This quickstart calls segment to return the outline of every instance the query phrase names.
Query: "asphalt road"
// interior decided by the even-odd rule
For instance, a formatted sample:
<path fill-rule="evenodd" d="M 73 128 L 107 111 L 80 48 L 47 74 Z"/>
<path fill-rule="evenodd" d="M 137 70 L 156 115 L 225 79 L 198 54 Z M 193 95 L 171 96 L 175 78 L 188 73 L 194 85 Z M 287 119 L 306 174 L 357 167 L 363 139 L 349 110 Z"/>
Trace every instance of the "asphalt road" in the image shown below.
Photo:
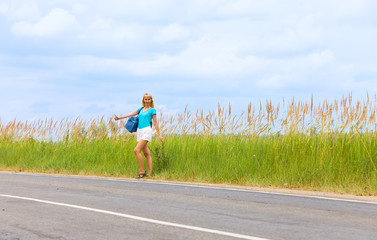
<path fill-rule="evenodd" d="M 373 203 L 333 199 L 326 199 L 242 190 L 173 184 L 145 181 L 83 177 L 5 173 L 0 173 L 0 239 L 202 239 L 355 239 L 377 239 L 377 204 Z"/>

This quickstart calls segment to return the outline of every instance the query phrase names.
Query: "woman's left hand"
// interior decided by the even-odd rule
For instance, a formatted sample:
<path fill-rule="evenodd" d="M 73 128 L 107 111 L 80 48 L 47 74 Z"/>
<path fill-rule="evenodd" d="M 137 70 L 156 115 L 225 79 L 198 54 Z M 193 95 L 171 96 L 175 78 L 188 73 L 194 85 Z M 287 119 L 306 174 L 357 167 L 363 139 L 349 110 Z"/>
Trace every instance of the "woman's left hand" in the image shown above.
<path fill-rule="evenodd" d="M 160 142 L 163 142 L 163 138 L 160 134 L 159 136 Z"/>

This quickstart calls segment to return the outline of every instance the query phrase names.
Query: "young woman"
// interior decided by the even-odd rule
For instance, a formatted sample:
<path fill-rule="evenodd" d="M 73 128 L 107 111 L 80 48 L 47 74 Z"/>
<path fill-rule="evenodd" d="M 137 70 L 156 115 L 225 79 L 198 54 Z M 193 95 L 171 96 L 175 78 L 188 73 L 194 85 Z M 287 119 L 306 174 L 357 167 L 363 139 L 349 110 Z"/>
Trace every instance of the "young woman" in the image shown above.
<path fill-rule="evenodd" d="M 139 109 L 127 114 L 123 115 L 119 117 L 114 114 L 114 119 L 118 120 L 134 116 L 139 114 L 139 122 L 137 132 L 137 139 L 138 143 L 134 150 L 135 155 L 139 165 L 140 171 L 137 177 L 138 179 L 146 176 L 146 172 L 144 168 L 144 161 L 142 156 L 141 151 L 143 152 L 147 162 L 148 174 L 151 175 L 152 173 L 152 160 L 149 148 L 148 147 L 148 142 L 150 142 L 152 138 L 152 120 L 160 141 L 164 141 L 160 134 L 156 115 L 156 111 L 154 107 L 154 103 L 152 95 L 146 92 L 143 97 L 142 102 L 143 107 L 139 108 Z"/>

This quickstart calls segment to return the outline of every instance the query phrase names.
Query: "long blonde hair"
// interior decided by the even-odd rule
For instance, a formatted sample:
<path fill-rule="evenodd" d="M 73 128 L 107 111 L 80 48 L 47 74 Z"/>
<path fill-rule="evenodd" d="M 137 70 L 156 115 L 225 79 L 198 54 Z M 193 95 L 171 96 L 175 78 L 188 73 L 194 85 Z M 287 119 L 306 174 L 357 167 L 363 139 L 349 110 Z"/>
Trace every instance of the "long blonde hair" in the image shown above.
<path fill-rule="evenodd" d="M 149 93 L 145 93 L 143 96 L 142 100 L 142 104 L 145 108 L 144 98 L 146 97 L 150 97 L 151 99 L 151 104 L 150 105 L 153 109 L 154 107 L 154 103 L 152 95 Z"/>

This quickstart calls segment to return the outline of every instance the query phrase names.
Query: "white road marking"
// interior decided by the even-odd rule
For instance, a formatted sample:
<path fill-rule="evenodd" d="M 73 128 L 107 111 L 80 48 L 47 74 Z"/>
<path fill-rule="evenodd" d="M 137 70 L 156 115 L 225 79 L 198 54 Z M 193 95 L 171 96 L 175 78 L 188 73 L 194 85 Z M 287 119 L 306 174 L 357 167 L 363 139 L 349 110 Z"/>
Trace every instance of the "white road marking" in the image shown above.
<path fill-rule="evenodd" d="M 140 221 L 168 226 L 186 229 L 203 232 L 215 234 L 232 237 L 241 239 L 256 240 L 267 240 L 269 239 L 245 235 L 234 233 L 216 230 L 205 228 L 186 225 L 182 224 L 174 223 L 146 218 L 137 216 L 110 211 L 81 206 L 69 204 L 50 201 L 32 198 L 17 196 L 4 194 L 0 194 L 0 198 L 1 197 L 24 200 L 53 205 L 67 207 L 94 212 L 116 216 L 135 220 Z"/>

